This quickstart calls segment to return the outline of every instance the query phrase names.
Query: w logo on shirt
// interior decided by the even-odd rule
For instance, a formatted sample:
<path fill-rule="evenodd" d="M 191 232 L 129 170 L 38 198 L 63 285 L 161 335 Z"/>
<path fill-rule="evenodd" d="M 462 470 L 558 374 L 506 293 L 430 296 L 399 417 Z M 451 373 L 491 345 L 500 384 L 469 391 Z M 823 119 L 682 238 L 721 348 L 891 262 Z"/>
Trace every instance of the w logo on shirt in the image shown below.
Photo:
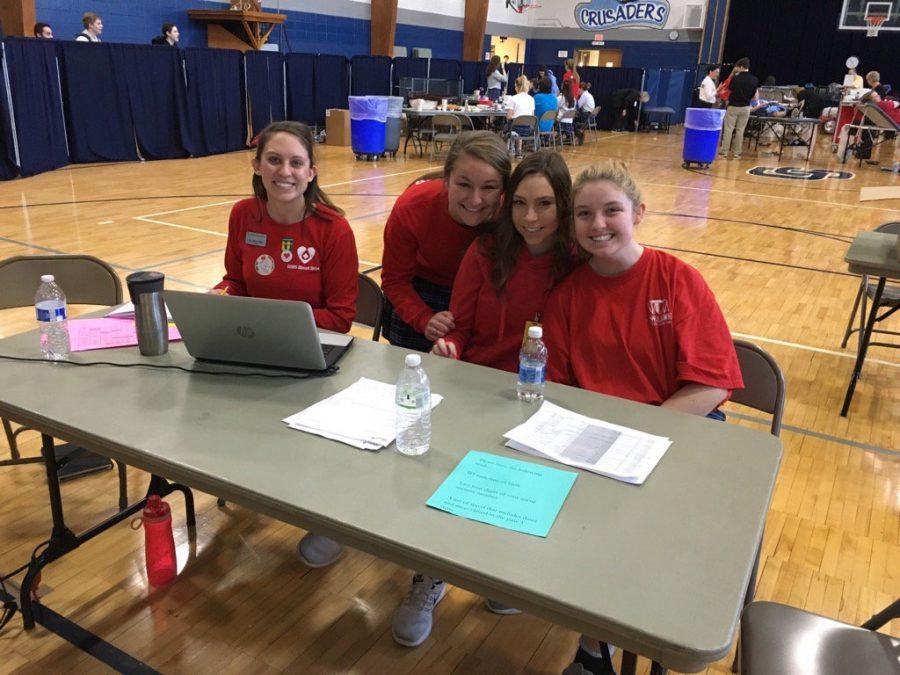
<path fill-rule="evenodd" d="M 648 303 L 650 325 L 659 326 L 672 323 L 672 316 L 669 308 L 667 299 L 651 299 Z"/>

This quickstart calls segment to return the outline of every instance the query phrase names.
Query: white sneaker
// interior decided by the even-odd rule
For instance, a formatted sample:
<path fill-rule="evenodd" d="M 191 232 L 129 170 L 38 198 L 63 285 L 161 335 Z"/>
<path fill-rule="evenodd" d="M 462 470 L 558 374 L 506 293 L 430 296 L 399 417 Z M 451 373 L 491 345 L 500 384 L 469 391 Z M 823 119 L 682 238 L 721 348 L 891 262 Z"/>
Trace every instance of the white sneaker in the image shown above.
<path fill-rule="evenodd" d="M 520 614 L 521 610 L 489 598 L 485 598 L 484 601 L 485 606 L 493 613 L 501 615 L 509 615 Z"/>
<path fill-rule="evenodd" d="M 394 639 L 398 644 L 409 647 L 416 647 L 423 643 L 431 633 L 433 621 L 433 610 L 447 592 L 447 587 L 444 582 L 422 574 L 416 574 L 409 592 L 396 611 L 392 623 L 392 634 Z"/>
<path fill-rule="evenodd" d="M 318 568 L 327 566 L 333 563 L 342 555 L 344 548 L 341 544 L 329 538 L 309 532 L 301 540 L 298 545 L 298 554 L 304 564 L 311 568 Z"/>

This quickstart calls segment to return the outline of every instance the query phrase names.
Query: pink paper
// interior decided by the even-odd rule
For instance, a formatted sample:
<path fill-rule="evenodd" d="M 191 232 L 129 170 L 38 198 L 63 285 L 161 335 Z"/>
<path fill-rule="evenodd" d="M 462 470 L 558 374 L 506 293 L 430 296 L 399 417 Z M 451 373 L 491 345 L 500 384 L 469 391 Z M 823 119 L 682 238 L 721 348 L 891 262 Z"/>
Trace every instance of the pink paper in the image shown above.
<path fill-rule="evenodd" d="M 118 318 L 98 318 L 96 319 L 73 319 L 68 321 L 70 351 L 75 352 L 137 345 L 138 343 L 134 321 Z M 173 324 L 169 324 L 169 341 L 179 341 L 181 337 L 177 329 Z"/>

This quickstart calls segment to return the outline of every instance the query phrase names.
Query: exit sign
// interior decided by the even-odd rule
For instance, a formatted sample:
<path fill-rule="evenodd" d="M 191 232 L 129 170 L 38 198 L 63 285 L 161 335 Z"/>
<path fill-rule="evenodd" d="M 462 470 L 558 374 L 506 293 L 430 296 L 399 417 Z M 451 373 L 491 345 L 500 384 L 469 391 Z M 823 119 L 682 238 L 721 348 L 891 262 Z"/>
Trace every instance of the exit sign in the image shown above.
<path fill-rule="evenodd" d="M 603 43 L 604 38 L 602 33 L 598 34 L 594 34 L 594 41 Z"/>

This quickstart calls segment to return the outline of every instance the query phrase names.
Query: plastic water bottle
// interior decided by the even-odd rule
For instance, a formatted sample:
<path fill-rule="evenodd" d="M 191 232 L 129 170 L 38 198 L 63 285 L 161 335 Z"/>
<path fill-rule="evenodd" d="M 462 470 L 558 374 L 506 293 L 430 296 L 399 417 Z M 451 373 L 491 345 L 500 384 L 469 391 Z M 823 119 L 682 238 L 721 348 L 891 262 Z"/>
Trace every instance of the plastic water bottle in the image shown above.
<path fill-rule="evenodd" d="M 405 365 L 400 374 L 396 386 L 396 447 L 399 452 L 412 456 L 422 455 L 428 451 L 431 437 L 431 397 L 429 380 L 421 364 L 421 356 L 417 354 L 408 354 L 405 359 Z"/>
<path fill-rule="evenodd" d="M 517 395 L 520 400 L 530 402 L 541 401 L 544 395 L 546 366 L 548 355 L 547 350 L 542 340 L 542 326 L 529 326 L 527 339 L 520 352 L 520 359 L 517 386 Z"/>
<path fill-rule="evenodd" d="M 40 331 L 40 346 L 42 354 L 47 360 L 64 360 L 68 358 L 70 349 L 69 336 L 67 322 L 67 310 L 66 297 L 62 290 L 56 283 L 53 275 L 41 275 L 41 284 L 35 296 L 35 304 L 36 316 Z"/>
<path fill-rule="evenodd" d="M 154 587 L 162 586 L 176 577 L 177 563 L 172 526 L 172 518 L 169 505 L 157 495 L 149 495 L 141 517 L 145 533 L 145 558 L 148 581 Z"/>

